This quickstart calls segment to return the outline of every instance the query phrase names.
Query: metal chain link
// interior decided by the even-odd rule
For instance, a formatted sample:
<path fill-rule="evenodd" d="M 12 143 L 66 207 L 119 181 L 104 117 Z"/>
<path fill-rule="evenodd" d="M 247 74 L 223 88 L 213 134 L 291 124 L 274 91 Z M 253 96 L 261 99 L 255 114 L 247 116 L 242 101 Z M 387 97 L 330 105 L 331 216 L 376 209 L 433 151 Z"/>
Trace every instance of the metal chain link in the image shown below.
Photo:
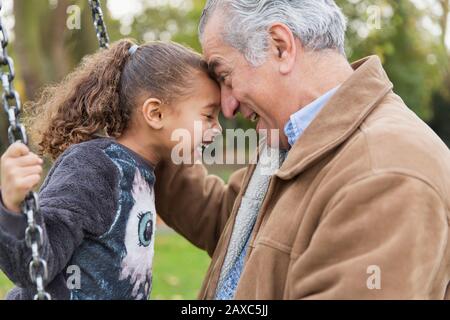
<path fill-rule="evenodd" d="M 9 122 L 8 134 L 8 138 L 10 145 L 19 140 L 27 146 L 28 140 L 25 128 L 20 121 L 21 103 L 19 94 L 14 88 L 13 82 L 15 77 L 14 66 L 14 62 L 7 52 L 8 40 L 8 36 L 1 17 L 0 18 L 0 42 L 1 46 L 0 59 L 0 74 L 3 90 L 2 98 L 4 111 L 7 113 Z M 39 204 L 38 195 L 30 191 L 22 205 L 22 212 L 27 218 L 28 227 L 25 232 L 25 239 L 27 247 L 31 249 L 32 253 L 32 259 L 29 265 L 29 275 L 32 283 L 36 285 L 37 292 L 33 299 L 37 300 L 51 300 L 50 294 L 45 291 L 44 285 L 48 278 L 48 270 L 46 261 L 41 257 L 40 253 L 43 243 L 43 232 L 41 227 L 36 223 L 35 218 L 39 211 Z M 2 1 L 0 0 L 0 12 L 2 8 Z"/>
<path fill-rule="evenodd" d="M 109 46 L 109 38 L 106 26 L 104 21 L 103 14 L 101 7 L 100 0 L 89 0 L 89 4 L 91 8 L 92 12 L 92 17 L 94 22 L 94 26 L 96 30 L 96 34 L 99 42 L 100 48 L 108 48 Z"/>

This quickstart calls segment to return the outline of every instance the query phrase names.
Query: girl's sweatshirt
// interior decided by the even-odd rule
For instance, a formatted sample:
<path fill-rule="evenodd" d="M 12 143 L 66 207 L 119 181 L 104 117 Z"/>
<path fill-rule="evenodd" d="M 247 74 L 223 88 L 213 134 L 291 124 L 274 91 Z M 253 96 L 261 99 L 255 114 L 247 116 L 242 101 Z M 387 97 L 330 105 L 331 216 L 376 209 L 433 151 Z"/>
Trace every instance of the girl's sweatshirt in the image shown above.
<path fill-rule="evenodd" d="M 153 188 L 155 180 L 154 169 L 136 153 L 108 138 L 100 138 L 72 146 L 59 157 L 50 171 L 40 190 L 40 211 L 36 216 L 36 221 L 43 228 L 44 241 L 41 254 L 48 264 L 48 279 L 46 289 L 55 299 L 147 299 L 152 287 L 152 261 L 154 253 L 155 215 L 154 192 Z M 35 293 L 35 287 L 29 278 L 29 264 L 32 258 L 31 251 L 26 245 L 24 236 L 28 221 L 24 215 L 7 211 L 0 200 L 0 267 L 4 272 L 17 286 L 8 295 L 7 299 L 32 299 Z"/>

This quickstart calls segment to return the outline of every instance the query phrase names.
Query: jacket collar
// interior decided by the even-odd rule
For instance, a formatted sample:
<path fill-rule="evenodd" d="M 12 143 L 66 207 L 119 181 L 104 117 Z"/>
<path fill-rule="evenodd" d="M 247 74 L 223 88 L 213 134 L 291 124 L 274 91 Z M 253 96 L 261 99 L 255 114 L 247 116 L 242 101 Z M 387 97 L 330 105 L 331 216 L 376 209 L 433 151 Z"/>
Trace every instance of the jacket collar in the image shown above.
<path fill-rule="evenodd" d="M 352 67 L 355 71 L 349 79 L 345 82 L 341 86 L 294 145 L 290 151 L 286 160 L 276 174 L 280 179 L 288 180 L 299 174 L 309 166 L 318 161 L 349 138 L 357 129 L 384 96 L 392 90 L 393 86 L 383 68 L 380 59 L 376 56 L 370 56 L 353 63 Z"/>

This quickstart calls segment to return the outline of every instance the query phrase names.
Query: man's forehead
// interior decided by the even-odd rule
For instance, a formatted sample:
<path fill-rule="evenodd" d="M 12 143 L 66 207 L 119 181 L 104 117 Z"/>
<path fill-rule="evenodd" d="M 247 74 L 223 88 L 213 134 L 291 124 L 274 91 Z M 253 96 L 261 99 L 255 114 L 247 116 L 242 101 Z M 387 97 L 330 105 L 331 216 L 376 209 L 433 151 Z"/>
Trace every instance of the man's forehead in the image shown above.
<path fill-rule="evenodd" d="M 222 18 L 220 14 L 214 13 L 214 15 L 210 18 L 206 24 L 202 38 L 202 45 L 203 53 L 206 59 L 209 59 L 214 53 L 224 45 L 222 37 L 223 33 L 223 27 Z"/>
<path fill-rule="evenodd" d="M 230 53 L 227 49 L 225 45 L 222 44 L 218 41 L 212 40 L 208 42 L 205 41 L 204 50 L 204 57 L 208 64 L 208 68 L 211 75 L 217 76 L 216 70 L 223 65 L 227 65 L 230 57 Z"/>
<path fill-rule="evenodd" d="M 229 64 L 234 58 L 235 50 L 225 43 L 222 40 L 220 35 L 211 35 L 210 39 L 205 37 L 203 45 L 203 55 L 208 64 L 210 68 L 216 68 L 220 66 Z"/>
<path fill-rule="evenodd" d="M 208 61 L 214 57 L 214 55 L 220 54 L 221 48 L 223 45 L 220 40 L 217 34 L 206 34 L 205 32 L 204 38 L 203 45 L 202 43 L 203 54 L 207 61 Z"/>

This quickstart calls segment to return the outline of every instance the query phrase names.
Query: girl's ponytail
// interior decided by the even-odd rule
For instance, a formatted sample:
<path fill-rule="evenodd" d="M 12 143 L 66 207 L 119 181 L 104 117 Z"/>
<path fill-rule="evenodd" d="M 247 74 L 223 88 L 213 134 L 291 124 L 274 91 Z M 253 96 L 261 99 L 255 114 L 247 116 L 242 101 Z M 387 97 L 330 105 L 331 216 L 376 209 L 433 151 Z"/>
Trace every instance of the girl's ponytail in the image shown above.
<path fill-rule="evenodd" d="M 120 81 L 123 69 L 130 56 L 129 50 L 133 43 L 127 40 L 122 40 L 114 44 L 108 49 L 89 56 L 84 59 L 81 65 L 60 84 L 48 87 L 43 91 L 38 101 L 29 103 L 27 107 L 29 111 L 27 120 L 31 130 L 32 139 L 38 143 L 42 154 L 51 156 L 54 160 L 71 145 L 90 140 L 97 134 L 106 134 L 112 137 L 118 137 L 126 127 L 132 112 L 120 104 Z"/>

